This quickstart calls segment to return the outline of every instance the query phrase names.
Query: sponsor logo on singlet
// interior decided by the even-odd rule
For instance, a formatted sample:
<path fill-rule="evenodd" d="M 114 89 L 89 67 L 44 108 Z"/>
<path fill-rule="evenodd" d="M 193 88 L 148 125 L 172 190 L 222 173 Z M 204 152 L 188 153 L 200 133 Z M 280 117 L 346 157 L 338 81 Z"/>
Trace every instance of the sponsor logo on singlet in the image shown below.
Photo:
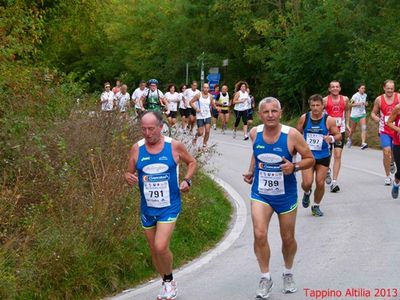
<path fill-rule="evenodd" d="M 143 166 L 143 171 L 148 174 L 157 174 L 165 172 L 169 169 L 168 165 L 160 163 L 153 163 L 155 164 L 150 164 L 144 167 Z"/>
<path fill-rule="evenodd" d="M 276 164 L 282 162 L 282 157 L 278 155 L 270 153 L 262 153 L 264 154 L 259 154 L 257 157 L 257 159 L 263 162 L 271 164 Z"/>

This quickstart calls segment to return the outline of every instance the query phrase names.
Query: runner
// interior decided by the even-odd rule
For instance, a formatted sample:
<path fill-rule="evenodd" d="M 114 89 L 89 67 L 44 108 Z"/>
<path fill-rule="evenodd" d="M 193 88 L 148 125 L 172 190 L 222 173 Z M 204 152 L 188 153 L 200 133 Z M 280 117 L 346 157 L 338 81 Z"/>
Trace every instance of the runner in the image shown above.
<path fill-rule="evenodd" d="M 186 103 L 186 107 L 188 107 L 190 111 L 189 120 L 190 134 L 191 132 L 192 134 L 196 119 L 195 118 L 196 114 L 196 110 L 191 107 L 190 103 L 194 96 L 198 94 L 200 94 L 200 92 L 197 88 L 197 81 L 193 81 L 190 89 L 186 89 L 183 95 L 185 99 Z"/>
<path fill-rule="evenodd" d="M 243 175 L 245 182 L 252 184 L 251 193 L 251 208 L 254 236 L 254 249 L 261 272 L 261 278 L 255 299 L 266 299 L 271 291 L 273 284 L 269 270 L 270 252 L 268 241 L 268 229 L 271 218 L 275 211 L 278 215 L 282 245 L 282 251 L 284 262 L 282 293 L 294 293 L 297 289 L 293 280 L 293 262 L 297 247 L 295 236 L 295 225 L 297 209 L 297 188 L 295 172 L 313 167 L 314 158 L 302 135 L 295 129 L 279 123 L 282 113 L 280 102 L 271 96 L 260 101 L 258 112 L 262 124 L 252 129 L 250 135 L 253 145 L 253 153 L 248 171 Z M 298 152 L 302 158 L 299 162 L 293 163 L 293 158 Z"/>
<path fill-rule="evenodd" d="M 124 118 L 128 117 L 126 113 L 129 107 L 130 96 L 128 92 L 127 91 L 127 84 L 126 86 L 125 84 L 121 86 L 120 92 L 118 92 L 116 96 L 116 100 L 119 111 L 120 112 L 122 113 L 123 117 Z"/>
<path fill-rule="evenodd" d="M 226 84 L 223 84 L 221 88 L 221 92 L 217 95 L 216 100 L 216 104 L 220 111 L 219 115 L 222 121 L 222 133 L 225 134 L 225 133 L 229 119 L 230 114 L 229 111 L 231 104 L 231 102 L 229 98 L 228 87 Z"/>
<path fill-rule="evenodd" d="M 247 111 L 248 129 L 250 130 L 252 126 L 253 121 L 253 117 L 255 105 L 255 101 L 253 96 L 252 96 L 250 92 L 250 88 L 248 88 L 247 91 L 248 92 L 250 101 L 248 103 Z"/>
<path fill-rule="evenodd" d="M 366 142 L 367 124 L 366 126 L 366 106 L 368 106 L 367 98 L 367 94 L 365 92 L 366 89 L 365 84 L 360 84 L 358 87 L 358 92 L 353 95 L 350 101 L 351 108 L 350 119 L 350 126 L 351 130 L 347 140 L 346 146 L 351 149 L 352 143 L 351 138 L 355 131 L 358 123 L 360 123 L 361 127 L 361 136 L 362 142 L 360 146 L 362 150 L 368 148 L 368 144 Z"/>
<path fill-rule="evenodd" d="M 400 104 L 397 104 L 391 113 L 390 117 L 387 121 L 387 126 L 394 131 L 393 138 L 393 153 L 394 161 L 396 165 L 397 172 L 395 173 L 392 188 L 391 194 L 393 199 L 397 199 L 399 194 L 400 178 Z"/>
<path fill-rule="evenodd" d="M 125 179 L 129 185 L 139 184 L 141 203 L 141 221 L 149 246 L 154 266 L 162 278 L 162 289 L 157 299 L 175 299 L 177 295 L 177 286 L 172 274 L 172 254 L 169 248 L 169 243 L 178 217 L 181 209 L 181 200 L 180 191 L 188 192 L 192 183 L 191 179 L 195 171 L 197 161 L 189 154 L 184 145 L 180 142 L 161 135 L 162 123 L 163 118 L 160 112 L 149 111 L 144 113 L 140 121 L 143 139 L 133 145 L 130 154 L 128 170 L 125 174 Z M 187 165 L 185 179 L 178 185 L 179 176 L 178 165 L 181 160 Z"/>
<path fill-rule="evenodd" d="M 232 103 L 234 104 L 235 120 L 234 128 L 233 133 L 233 137 L 236 138 L 236 136 L 237 128 L 240 122 L 240 119 L 242 119 L 243 125 L 244 136 L 244 140 L 248 140 L 249 139 L 248 135 L 247 126 L 247 104 L 250 100 L 249 95 L 247 91 L 248 87 L 248 84 L 244 81 L 240 81 L 236 83 L 235 88 L 236 93 L 235 94 Z"/>
<path fill-rule="evenodd" d="M 121 88 L 121 82 L 120 80 L 116 80 L 116 87 L 115 85 L 112 89 L 112 93 L 113 91 L 114 95 L 116 95 L 120 92 Z"/>
<path fill-rule="evenodd" d="M 394 131 L 387 125 L 387 121 L 391 113 L 394 108 L 399 102 L 399 98 L 398 93 L 394 93 L 395 85 L 393 80 L 386 80 L 383 85 L 384 93 L 375 99 L 373 108 L 371 113 L 371 117 L 375 122 L 379 122 L 379 133 L 382 151 L 383 151 L 383 163 L 386 177 L 384 183 L 386 185 L 391 185 L 392 181 L 390 173 L 394 174 L 396 170 L 393 160 L 392 149 L 392 142 L 394 134 Z"/>
<path fill-rule="evenodd" d="M 334 193 L 340 191 L 339 184 L 338 186 L 337 181 L 341 165 L 341 160 L 343 148 L 343 144 L 345 139 L 345 134 L 346 128 L 350 133 L 350 129 L 348 124 L 349 120 L 349 100 L 347 96 L 340 95 L 341 87 L 339 81 L 331 81 L 329 86 L 329 90 L 330 94 L 323 99 L 326 112 L 329 116 L 333 117 L 340 132 L 342 136 L 341 139 L 336 141 L 333 145 L 333 155 L 334 159 L 333 166 L 333 178 L 332 183 L 330 187 L 330 191 Z M 330 177 L 330 172 L 326 175 Z M 331 180 L 326 179 L 327 183 Z"/>
<path fill-rule="evenodd" d="M 134 105 L 137 116 L 140 116 L 142 112 L 141 107 L 141 97 L 147 94 L 148 93 L 148 89 L 146 87 L 146 81 L 142 80 L 141 80 L 138 88 L 136 88 L 132 95 L 132 100 L 134 103 Z"/>
<path fill-rule="evenodd" d="M 174 126 L 176 124 L 178 112 L 178 105 L 180 101 L 179 93 L 177 92 L 177 88 L 175 84 L 170 84 L 167 89 L 169 91 L 165 94 L 165 98 L 168 106 L 169 113 L 167 117 L 168 117 L 168 121 L 170 125 L 170 126 Z"/>
<path fill-rule="evenodd" d="M 186 134 L 187 126 L 190 113 L 190 107 L 189 109 L 186 105 L 186 101 L 184 95 L 184 93 L 187 88 L 187 86 L 186 85 L 182 85 L 179 90 L 180 90 L 179 97 L 180 100 L 179 105 L 179 112 L 181 116 L 181 129 L 184 134 Z"/>
<path fill-rule="evenodd" d="M 217 124 L 219 113 L 217 109 L 213 108 L 211 110 L 212 122 L 212 126 L 215 131 L 217 128 Z M 214 86 L 214 91 L 211 92 L 213 98 L 215 102 L 220 93 L 220 88 L 218 84 L 217 84 L 215 85 Z"/>
<path fill-rule="evenodd" d="M 115 101 L 115 96 L 113 92 L 111 91 L 111 87 L 109 82 L 106 82 L 104 85 L 104 90 L 101 95 L 101 108 L 103 112 L 112 112 L 114 107 Z"/>
<path fill-rule="evenodd" d="M 197 139 L 204 134 L 203 141 L 203 149 L 207 147 L 207 143 L 209 138 L 211 123 L 211 113 L 210 111 L 211 107 L 217 109 L 214 100 L 212 96 L 209 92 L 209 83 L 204 83 L 202 88 L 202 92 L 194 96 L 192 100 L 190 101 L 190 105 L 196 112 L 197 132 L 193 140 L 193 144 L 197 145 Z"/>
<path fill-rule="evenodd" d="M 157 88 L 159 82 L 155 79 L 150 79 L 148 82 L 149 87 L 147 91 L 147 93 L 143 94 L 140 101 L 141 103 L 141 110 L 143 111 L 147 110 L 158 111 L 163 111 L 164 107 L 166 106 L 164 94 Z"/>
<path fill-rule="evenodd" d="M 309 99 L 310 111 L 300 117 L 297 126 L 297 130 L 303 134 L 307 144 L 311 150 L 315 159 L 315 163 L 314 167 L 302 171 L 302 188 L 304 192 L 302 203 L 303 207 L 307 208 L 310 203 L 311 188 L 314 181 L 314 173 L 316 186 L 314 194 L 314 204 L 311 208 L 312 215 L 321 217 L 323 214 L 319 207 L 325 192 L 325 180 L 328 170 L 330 162 L 330 149 L 329 144 L 339 141 L 342 137 L 333 118 L 324 113 L 323 98 L 321 95 L 312 95 Z"/>

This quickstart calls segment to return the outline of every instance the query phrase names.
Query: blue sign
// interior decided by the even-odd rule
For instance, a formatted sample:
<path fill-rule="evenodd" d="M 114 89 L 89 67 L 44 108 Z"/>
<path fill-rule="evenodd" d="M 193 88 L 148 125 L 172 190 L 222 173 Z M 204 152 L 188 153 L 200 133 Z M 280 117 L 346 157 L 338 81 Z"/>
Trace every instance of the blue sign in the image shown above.
<path fill-rule="evenodd" d="M 207 78 L 209 81 L 210 82 L 215 81 L 219 82 L 220 78 L 221 78 L 221 74 L 219 73 L 211 73 L 213 74 L 208 74 Z"/>

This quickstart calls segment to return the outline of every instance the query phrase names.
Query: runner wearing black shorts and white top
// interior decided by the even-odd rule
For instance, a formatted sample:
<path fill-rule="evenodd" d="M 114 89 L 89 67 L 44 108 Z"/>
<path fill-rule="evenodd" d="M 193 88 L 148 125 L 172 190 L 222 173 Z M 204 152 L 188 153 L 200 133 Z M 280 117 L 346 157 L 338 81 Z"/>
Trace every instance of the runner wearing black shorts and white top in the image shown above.
<path fill-rule="evenodd" d="M 181 85 L 181 86 L 179 89 L 180 93 L 179 94 L 179 101 L 180 99 L 179 106 L 179 112 L 181 116 L 181 126 L 183 133 L 186 133 L 188 118 L 189 120 L 190 109 L 188 109 L 184 95 L 184 93 L 187 88 L 187 86 L 185 85 Z"/>
<path fill-rule="evenodd" d="M 169 113 L 167 117 L 168 117 L 168 121 L 170 125 L 170 126 L 174 126 L 176 124 L 178 112 L 178 105 L 180 101 L 179 93 L 176 91 L 177 89 L 175 84 L 170 84 L 167 89 L 169 91 L 165 93 L 165 100 L 166 98 Z"/>
<path fill-rule="evenodd" d="M 247 115 L 248 104 L 250 100 L 250 99 L 248 92 L 247 93 L 248 85 L 245 81 L 240 81 L 235 85 L 236 89 L 235 88 L 236 92 L 233 99 L 234 109 L 235 114 L 236 118 L 234 126 L 233 137 L 236 138 L 236 134 L 237 128 L 240 122 L 240 119 L 242 119 L 243 125 L 244 136 L 244 140 L 248 140 L 249 139 L 247 129 L 247 120 L 248 122 Z"/>
<path fill-rule="evenodd" d="M 190 89 L 186 89 L 183 95 L 185 99 L 186 103 L 186 105 L 189 109 L 190 110 L 189 119 L 190 132 L 194 131 L 193 130 L 196 118 L 196 110 L 191 107 L 190 103 L 194 96 L 198 94 L 200 94 L 200 92 L 197 88 L 197 81 L 193 81 Z"/>
<path fill-rule="evenodd" d="M 203 148 L 207 147 L 207 143 L 209 138 L 211 123 L 211 108 L 217 109 L 219 112 L 219 108 L 216 107 L 213 97 L 209 92 L 209 83 L 204 83 L 202 88 L 202 92 L 193 97 L 194 98 L 190 101 L 190 105 L 196 112 L 197 132 L 193 140 L 193 144 L 197 144 L 197 138 L 204 135 L 203 142 Z"/>

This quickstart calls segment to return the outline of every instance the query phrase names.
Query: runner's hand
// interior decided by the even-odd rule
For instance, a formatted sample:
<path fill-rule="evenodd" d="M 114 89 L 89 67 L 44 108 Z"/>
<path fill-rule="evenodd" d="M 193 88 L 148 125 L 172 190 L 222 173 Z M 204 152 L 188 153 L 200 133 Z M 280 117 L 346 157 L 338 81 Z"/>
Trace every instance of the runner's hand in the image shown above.
<path fill-rule="evenodd" d="M 283 162 L 280 167 L 281 167 L 281 171 L 282 171 L 284 175 L 289 175 L 293 173 L 294 171 L 294 164 L 288 160 L 283 156 L 282 155 L 282 160 Z"/>
<path fill-rule="evenodd" d="M 129 185 L 133 185 L 138 183 L 138 177 L 136 175 L 129 172 L 126 172 L 124 175 L 126 181 Z"/>
<path fill-rule="evenodd" d="M 180 187 L 180 191 L 183 192 L 188 192 L 190 189 L 190 187 L 188 183 L 184 180 L 184 181 L 181 182 Z"/>
<path fill-rule="evenodd" d="M 246 173 L 242 174 L 243 178 L 244 181 L 249 184 L 252 184 L 254 176 L 255 175 L 251 172 L 247 171 Z"/>

